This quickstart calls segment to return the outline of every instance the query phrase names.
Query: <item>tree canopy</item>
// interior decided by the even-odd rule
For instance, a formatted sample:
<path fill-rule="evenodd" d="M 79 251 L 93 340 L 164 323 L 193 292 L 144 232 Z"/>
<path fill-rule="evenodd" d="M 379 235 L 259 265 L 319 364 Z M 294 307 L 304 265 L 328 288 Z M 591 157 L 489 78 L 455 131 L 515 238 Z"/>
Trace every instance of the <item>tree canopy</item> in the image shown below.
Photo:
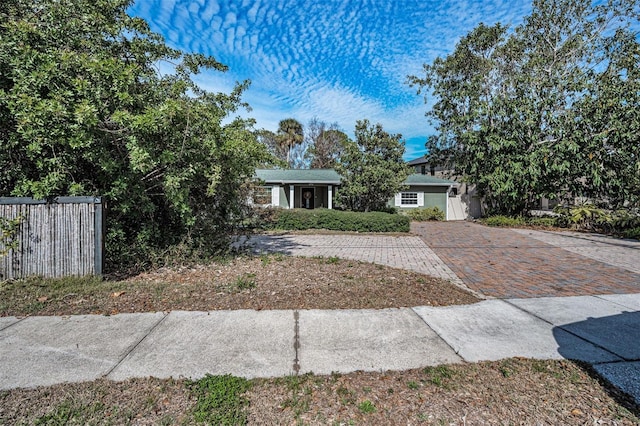
<path fill-rule="evenodd" d="M 269 155 L 250 130 L 253 122 L 229 117 L 243 106 L 241 95 L 249 82 L 241 83 L 229 94 L 207 92 L 193 83 L 192 76 L 202 70 L 225 71 L 226 67 L 211 57 L 185 53 L 168 47 L 160 35 L 151 32 L 145 21 L 126 15 L 130 0 L 5 0 L 0 6 L 0 194 L 6 196 L 29 196 L 45 198 L 61 195 L 102 195 L 108 204 L 106 248 L 110 259 L 121 259 L 134 249 L 168 246 L 188 239 L 208 249 L 215 249 L 217 240 L 206 242 L 204 236 L 225 235 L 234 222 L 241 219 L 244 202 L 243 188 L 257 164 L 268 160 Z"/>
<path fill-rule="evenodd" d="M 368 120 L 359 120 L 355 127 L 355 141 L 347 141 L 339 161 L 336 165 L 336 171 L 343 177 L 342 184 L 336 194 L 338 203 L 350 210 L 359 211 L 382 211 L 386 209 L 388 201 L 403 188 L 404 182 L 411 172 L 402 157 L 405 149 L 401 134 L 390 134 L 385 131 L 381 124 L 371 125 Z"/>
<path fill-rule="evenodd" d="M 305 136 L 309 139 L 308 148 L 305 156 L 309 161 L 309 167 L 313 169 L 320 169 L 333 168 L 340 158 L 344 144 L 348 141 L 348 137 L 345 133 L 341 131 L 337 123 L 330 125 L 323 121 L 317 118 L 312 118 L 307 126 L 307 130 Z"/>
<path fill-rule="evenodd" d="M 280 145 L 283 150 L 286 150 L 286 161 L 291 169 L 293 165 L 292 151 L 294 146 L 303 144 L 304 138 L 304 132 L 303 125 L 297 120 L 293 118 L 287 118 L 280 121 L 277 133 L 277 137 Z"/>
<path fill-rule="evenodd" d="M 533 207 L 540 197 L 555 198 L 589 197 L 601 201 L 614 208 L 640 206 L 640 116 L 640 45 L 637 39 L 639 8 L 637 0 L 613 0 L 597 6 L 583 0 L 534 0 L 532 14 L 512 31 L 499 23 L 492 26 L 481 24 L 461 39 L 453 53 L 424 66 L 424 77 L 409 76 L 409 81 L 435 101 L 427 114 L 435 125 L 437 133 L 428 140 L 429 156 L 439 162 L 449 162 L 467 181 L 475 183 L 491 211 L 512 214 L 522 213 Z"/>

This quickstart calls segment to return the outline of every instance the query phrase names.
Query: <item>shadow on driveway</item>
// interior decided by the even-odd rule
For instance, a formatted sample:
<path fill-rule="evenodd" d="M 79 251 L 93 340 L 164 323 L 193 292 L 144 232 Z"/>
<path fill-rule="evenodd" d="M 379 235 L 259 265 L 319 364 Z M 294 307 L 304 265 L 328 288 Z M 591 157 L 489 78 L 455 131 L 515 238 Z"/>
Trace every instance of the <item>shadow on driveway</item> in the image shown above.
<path fill-rule="evenodd" d="M 640 417 L 640 312 L 624 312 L 620 314 L 597 318 L 589 318 L 585 320 L 554 327 L 553 332 L 559 347 L 558 351 L 564 358 L 576 361 L 579 366 L 591 376 L 598 380 L 612 397 L 621 405 L 636 415 Z M 599 358 L 594 356 L 593 345 L 606 351 L 606 356 Z M 576 344 L 576 339 L 568 339 L 567 332 L 578 337 L 583 344 Z"/>
<path fill-rule="evenodd" d="M 310 247 L 310 244 L 304 244 L 291 238 L 288 238 L 287 235 L 255 235 L 250 237 L 242 237 L 233 245 L 237 250 L 244 253 L 259 254 L 267 253 L 272 254 L 278 253 L 286 255 L 294 255 L 295 251 L 305 247 Z"/>

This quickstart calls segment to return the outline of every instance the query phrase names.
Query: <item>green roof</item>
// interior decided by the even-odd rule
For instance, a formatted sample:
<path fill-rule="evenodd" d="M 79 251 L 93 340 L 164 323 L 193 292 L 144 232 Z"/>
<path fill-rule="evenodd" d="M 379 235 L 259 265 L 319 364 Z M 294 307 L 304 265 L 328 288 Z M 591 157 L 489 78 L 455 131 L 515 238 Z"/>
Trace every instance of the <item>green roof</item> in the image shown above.
<path fill-rule="evenodd" d="M 341 182 L 341 176 L 333 169 L 287 169 L 283 170 L 267 169 L 257 169 L 255 173 L 255 177 L 269 184 L 277 183 L 280 184 L 318 184 L 339 185 Z M 419 174 L 412 174 L 406 180 L 404 184 L 420 186 L 446 186 L 457 185 L 456 182 L 427 175 Z"/>
<path fill-rule="evenodd" d="M 256 178 L 269 183 L 293 184 L 297 183 L 304 184 L 326 184 L 339 185 L 341 181 L 340 175 L 334 169 L 290 169 L 284 170 L 262 169 L 258 169 L 255 173 Z"/>
<path fill-rule="evenodd" d="M 412 174 L 405 180 L 405 184 L 412 185 L 440 186 L 458 185 L 458 183 L 454 181 L 438 178 L 430 175 L 418 174 Z"/>

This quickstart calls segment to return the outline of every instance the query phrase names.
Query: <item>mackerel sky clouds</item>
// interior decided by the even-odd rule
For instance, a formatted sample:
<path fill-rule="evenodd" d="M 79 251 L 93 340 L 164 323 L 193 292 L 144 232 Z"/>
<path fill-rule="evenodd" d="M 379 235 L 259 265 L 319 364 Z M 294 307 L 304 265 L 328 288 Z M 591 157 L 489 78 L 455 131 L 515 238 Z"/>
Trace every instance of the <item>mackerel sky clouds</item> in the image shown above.
<path fill-rule="evenodd" d="M 427 109 L 422 97 L 406 84 L 407 74 L 419 74 L 423 63 L 452 52 L 457 41 L 481 22 L 488 24 L 499 22 L 516 26 L 532 9 L 528 0 L 298 0 L 137 0 L 129 10 L 130 15 L 144 18 L 155 32 L 162 34 L 170 46 L 186 51 L 210 55 L 230 67 L 227 73 L 212 72 L 198 76 L 197 81 L 203 87 L 213 91 L 229 91 L 236 81 L 251 80 L 251 85 L 244 97 L 254 110 L 244 115 L 257 119 L 256 128 L 276 129 L 280 119 L 292 117 L 306 125 L 314 116 L 328 123 L 337 123 L 351 137 L 357 119 L 368 119 L 373 123 L 381 123 L 387 131 L 402 134 L 407 142 L 406 160 L 423 155 L 426 137 L 434 131 L 424 115 Z"/>

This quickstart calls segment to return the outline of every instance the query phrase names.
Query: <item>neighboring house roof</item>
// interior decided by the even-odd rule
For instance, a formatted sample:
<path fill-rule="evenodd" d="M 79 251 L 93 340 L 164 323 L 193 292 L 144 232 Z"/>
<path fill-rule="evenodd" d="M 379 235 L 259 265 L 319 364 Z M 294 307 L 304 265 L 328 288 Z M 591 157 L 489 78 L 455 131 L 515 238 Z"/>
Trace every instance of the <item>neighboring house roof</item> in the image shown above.
<path fill-rule="evenodd" d="M 263 181 L 268 184 L 270 183 L 287 184 L 315 184 L 340 185 L 341 181 L 340 175 L 333 169 L 288 169 L 284 170 L 264 169 L 257 169 L 255 173 L 256 178 Z M 417 174 L 412 174 L 405 180 L 405 184 L 419 186 L 445 186 L 458 185 L 456 182 L 427 175 Z"/>
<path fill-rule="evenodd" d="M 405 180 L 405 184 L 411 185 L 422 186 L 445 186 L 458 185 L 458 183 L 454 181 L 438 178 L 429 175 L 417 174 L 412 174 Z"/>
<path fill-rule="evenodd" d="M 261 169 L 256 169 L 255 176 L 259 179 L 267 183 L 296 184 L 318 184 L 339 185 L 341 182 L 341 176 L 333 169 L 293 169 L 283 170 Z"/>
<path fill-rule="evenodd" d="M 407 161 L 407 165 L 411 166 L 415 166 L 425 164 L 429 163 L 428 162 L 424 155 L 415 159 L 408 162 Z"/>

